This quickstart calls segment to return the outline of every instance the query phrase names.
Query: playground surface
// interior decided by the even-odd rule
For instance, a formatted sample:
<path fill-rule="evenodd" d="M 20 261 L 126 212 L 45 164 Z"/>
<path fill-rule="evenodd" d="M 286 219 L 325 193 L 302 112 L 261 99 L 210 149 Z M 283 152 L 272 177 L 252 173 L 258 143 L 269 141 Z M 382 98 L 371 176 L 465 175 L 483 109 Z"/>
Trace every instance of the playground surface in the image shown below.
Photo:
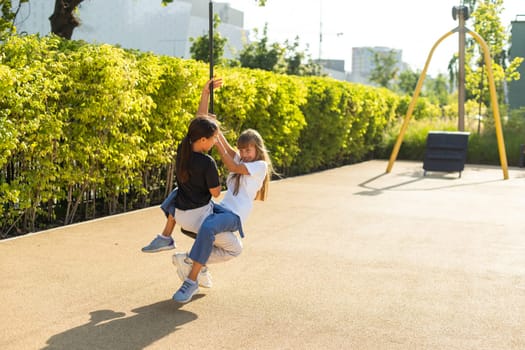
<path fill-rule="evenodd" d="M 245 230 L 244 252 L 233 261 L 210 266 L 214 282 L 213 289 L 201 289 L 191 302 L 181 306 L 170 299 L 181 283 L 171 262 L 172 253 L 190 249 L 192 240 L 175 229 L 176 249 L 147 255 L 140 251 L 162 228 L 165 218 L 158 206 L 7 240 L 0 241 L 0 350 L 37 349 L 344 349 L 525 349 L 525 169 L 509 168 L 509 180 L 504 180 L 501 168 L 467 164 L 460 178 L 457 173 L 423 173 L 422 163 L 397 161 L 390 173 L 385 173 L 387 161 L 375 160 L 312 174 L 272 182 L 268 201 L 256 203 Z"/>

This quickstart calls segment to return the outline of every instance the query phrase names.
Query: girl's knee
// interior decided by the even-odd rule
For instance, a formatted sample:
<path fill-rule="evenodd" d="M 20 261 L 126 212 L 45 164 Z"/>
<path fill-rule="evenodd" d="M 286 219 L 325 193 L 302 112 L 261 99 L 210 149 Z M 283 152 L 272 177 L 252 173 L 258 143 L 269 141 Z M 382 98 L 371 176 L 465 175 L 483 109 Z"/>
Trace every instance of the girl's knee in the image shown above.
<path fill-rule="evenodd" d="M 230 254 L 235 257 L 239 256 L 242 252 L 243 251 L 243 247 L 242 243 L 238 238 L 236 241 L 237 244 L 234 245 L 232 250 L 231 250 Z"/>
<path fill-rule="evenodd" d="M 214 241 L 215 237 L 214 239 L 215 234 L 214 231 L 214 227 L 213 223 L 208 223 L 205 221 L 201 226 L 200 231 L 199 229 L 198 235 L 202 236 L 203 239 L 211 240 Z"/>

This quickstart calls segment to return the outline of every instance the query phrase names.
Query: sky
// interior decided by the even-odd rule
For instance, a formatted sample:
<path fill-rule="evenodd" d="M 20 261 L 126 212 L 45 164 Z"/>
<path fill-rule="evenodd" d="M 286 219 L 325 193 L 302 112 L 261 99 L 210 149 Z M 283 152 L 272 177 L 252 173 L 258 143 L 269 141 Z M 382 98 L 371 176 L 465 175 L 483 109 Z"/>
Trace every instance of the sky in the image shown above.
<path fill-rule="evenodd" d="M 314 59 L 320 58 L 327 59 L 345 59 L 345 71 L 351 71 L 351 63 L 352 47 L 381 46 L 402 50 L 402 59 L 414 70 L 422 70 L 432 47 L 441 37 L 458 26 L 458 21 L 452 18 L 452 8 L 461 4 L 461 0 L 367 0 L 363 1 L 347 0 L 267 0 L 266 7 L 258 7 L 253 0 L 221 0 L 230 3 L 232 7 L 244 12 L 244 28 L 250 30 L 257 28 L 262 32 L 263 25 L 268 24 L 268 36 L 271 42 L 283 43 L 287 39 L 293 43 L 297 35 L 302 48 Z M 458 35 L 454 34 L 444 40 L 435 50 L 428 68 L 428 75 L 435 76 L 439 73 L 446 73 L 448 63 L 453 54 L 458 51 Z M 504 9 L 500 17 L 505 27 L 510 31 L 510 23 L 517 19 L 525 21 L 525 0 L 504 0 Z M 473 30 L 468 21 L 466 26 Z M 321 42 L 319 32 L 323 33 Z"/>

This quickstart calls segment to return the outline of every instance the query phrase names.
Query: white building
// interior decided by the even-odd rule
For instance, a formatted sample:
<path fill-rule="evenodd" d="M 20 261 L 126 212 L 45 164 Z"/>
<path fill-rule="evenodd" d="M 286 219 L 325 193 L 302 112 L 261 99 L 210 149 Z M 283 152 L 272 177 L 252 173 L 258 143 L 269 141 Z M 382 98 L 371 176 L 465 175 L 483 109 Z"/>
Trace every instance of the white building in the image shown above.
<path fill-rule="evenodd" d="M 118 45 L 124 48 L 130 48 L 153 52 L 156 54 L 174 56 L 184 58 L 190 58 L 190 38 L 194 38 L 204 35 L 208 35 L 209 25 L 209 0 L 177 0 L 166 6 L 161 6 L 161 0 L 84 0 L 79 6 L 78 16 L 82 24 L 74 30 L 72 38 L 76 40 L 84 40 L 91 43 L 106 43 Z M 227 3 L 217 3 L 213 2 L 214 13 L 220 16 L 221 22 L 218 28 L 218 32 L 228 39 L 225 49 L 224 58 L 233 58 L 242 48 L 248 37 L 248 32 L 243 29 L 244 16 L 242 12 L 233 8 Z M 50 26 L 49 17 L 53 12 L 55 0 L 34 0 L 23 5 L 17 19 L 16 25 L 19 32 L 46 35 L 50 33 Z"/>
<path fill-rule="evenodd" d="M 318 59 L 314 61 L 322 67 L 322 72 L 328 76 L 333 78 L 337 80 L 345 81 L 347 77 L 347 73 L 346 73 L 344 68 L 345 62 L 344 60 L 330 59 Z"/>
<path fill-rule="evenodd" d="M 196 38 L 208 34 L 209 26 L 209 0 L 175 0 L 167 6 L 161 6 L 161 0 L 84 0 L 79 6 L 78 17 L 82 23 L 73 31 L 73 39 L 86 41 L 92 43 L 107 43 L 144 51 L 150 51 L 156 54 L 187 58 L 191 58 L 190 49 L 191 45 L 190 38 Z M 350 73 L 344 71 L 344 61 L 325 59 L 318 61 L 323 67 L 324 73 L 336 79 L 370 84 L 368 78 L 374 66 L 374 52 L 390 52 L 392 48 L 382 47 L 352 47 L 352 69 Z M 244 29 L 244 13 L 231 7 L 229 3 L 213 2 L 214 11 L 221 19 L 218 29 L 219 34 L 228 39 L 225 49 L 224 57 L 230 59 L 238 57 L 238 53 L 248 41 L 248 31 Z M 50 25 L 49 18 L 53 12 L 55 0 L 33 0 L 23 5 L 18 15 L 16 24 L 18 32 L 35 33 L 46 35 L 50 33 Z M 401 71 L 404 67 L 401 50 L 395 50 Z"/>

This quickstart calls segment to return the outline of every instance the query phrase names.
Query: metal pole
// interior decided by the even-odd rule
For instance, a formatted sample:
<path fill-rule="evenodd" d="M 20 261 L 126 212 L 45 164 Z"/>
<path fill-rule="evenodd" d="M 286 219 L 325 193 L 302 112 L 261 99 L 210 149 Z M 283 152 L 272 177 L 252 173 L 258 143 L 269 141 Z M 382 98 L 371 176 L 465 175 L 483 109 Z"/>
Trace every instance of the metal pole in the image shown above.
<path fill-rule="evenodd" d="M 468 17 L 468 8 L 465 6 L 459 6 L 458 9 L 459 31 L 459 51 L 458 74 L 458 131 L 464 131 L 465 125 L 464 121 L 465 119 L 465 51 L 465 39 L 466 35 L 465 26 L 465 21 Z"/>
<path fill-rule="evenodd" d="M 481 67 L 481 74 L 480 85 L 479 89 L 480 89 L 478 112 L 478 123 L 477 130 L 478 136 L 480 133 L 480 127 L 482 115 L 482 97 L 484 89 L 483 78 L 484 80 L 484 66 L 485 68 L 483 57 L 481 59 L 482 66 Z"/>
<path fill-rule="evenodd" d="M 319 19 L 319 44 L 318 63 L 321 64 L 322 52 L 322 47 L 323 35 L 322 30 L 323 32 L 322 23 L 322 0 L 320 0 Z"/>
<path fill-rule="evenodd" d="M 495 124 L 495 128 L 501 165 L 503 172 L 504 180 L 509 178 L 506 152 L 499 109 L 495 82 L 493 74 L 492 61 L 490 54 L 490 50 L 487 44 L 481 36 L 474 32 L 468 30 L 468 32 L 480 45 L 483 49 L 485 63 L 491 101 Z"/>
<path fill-rule="evenodd" d="M 211 0 L 209 2 L 209 78 L 212 79 L 214 75 L 213 69 L 214 65 L 214 58 L 213 53 L 214 49 L 213 46 L 213 4 Z M 209 88 L 210 92 L 209 109 L 210 113 L 214 113 L 214 103 L 213 84 L 211 84 Z"/>

